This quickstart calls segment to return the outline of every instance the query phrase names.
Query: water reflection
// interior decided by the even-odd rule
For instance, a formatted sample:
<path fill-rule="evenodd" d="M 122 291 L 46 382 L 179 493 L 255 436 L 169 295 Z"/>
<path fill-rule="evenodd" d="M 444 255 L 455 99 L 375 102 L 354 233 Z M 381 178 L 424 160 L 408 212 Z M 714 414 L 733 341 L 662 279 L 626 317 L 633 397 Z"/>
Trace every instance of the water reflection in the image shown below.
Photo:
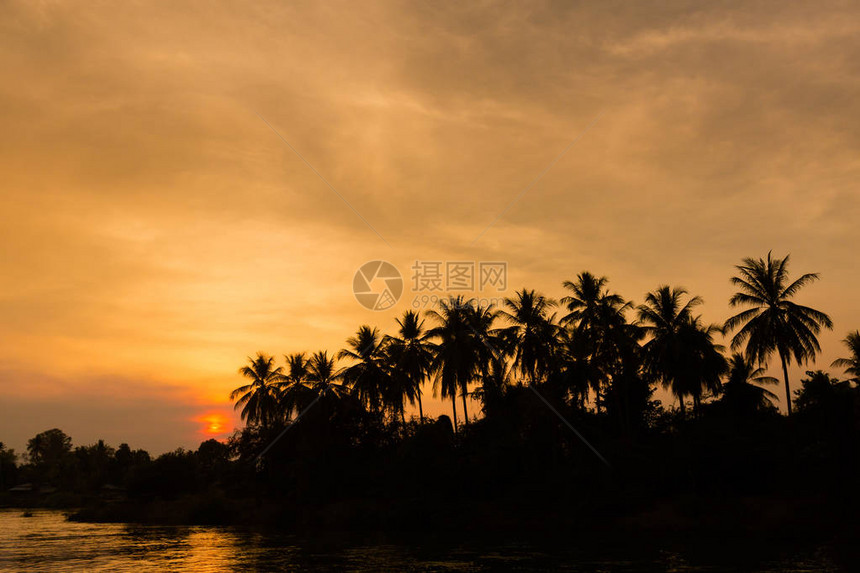
<path fill-rule="evenodd" d="M 106 524 L 68 523 L 61 512 L 34 511 L 32 517 L 24 517 L 20 510 L 0 510 L 0 571 L 46 571 L 69 570 L 106 571 L 251 571 L 343 569 L 357 571 L 486 571 L 490 570 L 633 571 L 675 572 L 696 571 L 839 571 L 828 547 L 820 547 L 807 551 L 788 549 L 788 557 L 747 559 L 726 550 L 703 557 L 688 548 L 642 546 L 638 547 L 577 547 L 568 540 L 539 547 L 527 544 L 486 545 L 428 542 L 426 537 L 415 543 L 391 543 L 380 539 L 346 540 L 336 537 L 301 539 L 287 535 L 221 527 L 158 527 Z"/>

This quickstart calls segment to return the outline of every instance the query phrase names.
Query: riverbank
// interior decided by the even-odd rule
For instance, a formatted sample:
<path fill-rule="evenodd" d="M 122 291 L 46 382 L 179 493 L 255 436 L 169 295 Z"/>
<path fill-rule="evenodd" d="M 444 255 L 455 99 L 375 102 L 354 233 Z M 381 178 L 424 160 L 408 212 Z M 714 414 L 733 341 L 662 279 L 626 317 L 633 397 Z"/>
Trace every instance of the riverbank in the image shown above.
<path fill-rule="evenodd" d="M 494 501 L 458 500 L 454 501 L 420 498 L 396 501 L 359 499 L 324 502 L 314 506 L 264 499 L 230 499 L 217 491 L 169 501 L 92 503 L 68 513 L 71 521 L 99 523 L 132 523 L 166 525 L 211 525 L 254 526 L 290 532 L 334 531 L 353 532 L 377 531 L 383 533 L 449 531 L 479 531 L 489 534 L 538 535 L 562 532 L 591 536 L 619 535 L 652 536 L 674 535 L 707 537 L 792 538 L 825 541 L 855 532 L 853 504 L 840 504 L 824 495 L 802 497 L 768 496 L 745 497 L 684 495 L 651 500 L 593 500 L 587 503 L 563 504 L 527 497 Z"/>

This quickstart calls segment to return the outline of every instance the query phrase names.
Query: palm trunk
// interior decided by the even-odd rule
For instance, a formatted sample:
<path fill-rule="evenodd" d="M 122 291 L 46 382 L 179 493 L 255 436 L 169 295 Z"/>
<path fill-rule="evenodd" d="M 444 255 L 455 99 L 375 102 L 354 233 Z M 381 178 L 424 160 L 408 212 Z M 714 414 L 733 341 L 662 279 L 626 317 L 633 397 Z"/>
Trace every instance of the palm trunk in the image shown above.
<path fill-rule="evenodd" d="M 420 386 L 418 392 L 417 396 L 419 407 L 420 422 L 421 422 L 422 426 L 424 422 L 423 407 L 421 397 L 421 395 Z"/>
<path fill-rule="evenodd" d="M 455 393 L 451 395 L 452 401 L 453 421 L 455 434 L 457 431 L 458 422 L 457 424 L 456 404 L 456 395 Z"/>
<path fill-rule="evenodd" d="M 679 396 L 679 403 L 682 421 L 686 419 L 686 413 L 685 404 L 684 400 L 682 396 Z"/>
<path fill-rule="evenodd" d="M 462 394 L 463 405 L 464 415 L 464 425 L 468 423 L 467 405 L 466 398 L 466 390 L 464 387 Z"/>
<path fill-rule="evenodd" d="M 781 352 L 780 354 L 781 361 L 784 377 L 785 389 L 786 393 L 787 411 L 787 415 L 791 417 L 792 411 L 792 403 L 790 391 L 789 380 L 787 366 L 787 362 L 785 357 Z"/>

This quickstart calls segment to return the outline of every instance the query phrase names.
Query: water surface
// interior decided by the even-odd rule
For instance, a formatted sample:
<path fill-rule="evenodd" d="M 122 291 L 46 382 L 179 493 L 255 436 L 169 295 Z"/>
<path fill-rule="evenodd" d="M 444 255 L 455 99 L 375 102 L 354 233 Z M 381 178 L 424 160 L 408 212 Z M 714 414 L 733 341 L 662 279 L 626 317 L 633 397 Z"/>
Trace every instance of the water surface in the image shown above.
<path fill-rule="evenodd" d="M 0 571 L 165 571 L 301 571 L 332 570 L 365 571 L 438 571 L 551 570 L 589 572 L 630 571 L 663 572 L 732 571 L 742 572 L 813 571 L 840 571 L 833 549 L 827 546 L 800 548 L 794 546 L 759 548 L 755 551 L 713 539 L 708 552 L 673 543 L 637 545 L 631 539 L 600 543 L 564 539 L 544 542 L 428 541 L 427 536 L 393 542 L 378 537 L 361 539 L 336 537 L 310 538 L 231 527 L 172 527 L 111 524 L 85 524 L 66 521 L 63 512 L 36 510 L 27 518 L 21 510 L 0 510 Z"/>

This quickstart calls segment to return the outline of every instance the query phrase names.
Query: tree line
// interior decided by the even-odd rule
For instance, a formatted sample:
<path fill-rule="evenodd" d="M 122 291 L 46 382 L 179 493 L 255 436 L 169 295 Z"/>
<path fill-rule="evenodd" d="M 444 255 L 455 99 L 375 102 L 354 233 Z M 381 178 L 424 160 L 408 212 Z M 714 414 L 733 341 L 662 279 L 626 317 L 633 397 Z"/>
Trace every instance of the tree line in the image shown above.
<path fill-rule="evenodd" d="M 778 381 L 763 374 L 775 357 L 782 369 L 787 415 L 792 413 L 788 365 L 812 362 L 820 351 L 818 334 L 833 327 L 829 315 L 794 301 L 799 291 L 820 277 L 812 272 L 791 280 L 788 273 L 789 256 L 778 258 L 769 253 L 764 258 L 745 258 L 730 281 L 738 288 L 728 303 L 739 311 L 721 325 L 704 323 L 696 311 L 703 301 L 680 287 L 658 286 L 637 306 L 610 290 L 607 278 L 584 272 L 563 284 L 566 295 L 558 301 L 524 287 L 498 309 L 458 295 L 439 302 L 439 307 L 422 315 L 410 310 L 397 319 L 397 334 L 384 336 L 378 329 L 364 324 L 334 356 L 325 351 L 287 354 L 284 367 L 277 365 L 275 358 L 260 352 L 238 371 L 249 381 L 230 394 L 245 423 L 263 429 L 292 422 L 315 402 L 350 402 L 374 415 L 405 425 L 406 405 L 417 406 L 420 423 L 425 422 L 422 397 L 428 385 L 436 396 L 450 400 L 454 431 L 469 421 L 468 397 L 476 398 L 487 416 L 511 388 L 528 386 L 554 400 L 582 410 L 606 413 L 627 431 L 647 423 L 657 405 L 651 398 L 658 384 L 678 399 L 681 419 L 687 417 L 688 402 L 698 417 L 704 399 L 713 398 L 736 412 L 759 412 L 773 409 L 778 397 L 766 387 Z M 833 362 L 857 381 L 860 374 L 860 332 L 854 331 L 844 340 L 851 356 Z M 718 334 L 731 335 L 730 353 L 715 340 Z M 461 401 L 461 422 L 458 413 L 458 397 Z"/>

